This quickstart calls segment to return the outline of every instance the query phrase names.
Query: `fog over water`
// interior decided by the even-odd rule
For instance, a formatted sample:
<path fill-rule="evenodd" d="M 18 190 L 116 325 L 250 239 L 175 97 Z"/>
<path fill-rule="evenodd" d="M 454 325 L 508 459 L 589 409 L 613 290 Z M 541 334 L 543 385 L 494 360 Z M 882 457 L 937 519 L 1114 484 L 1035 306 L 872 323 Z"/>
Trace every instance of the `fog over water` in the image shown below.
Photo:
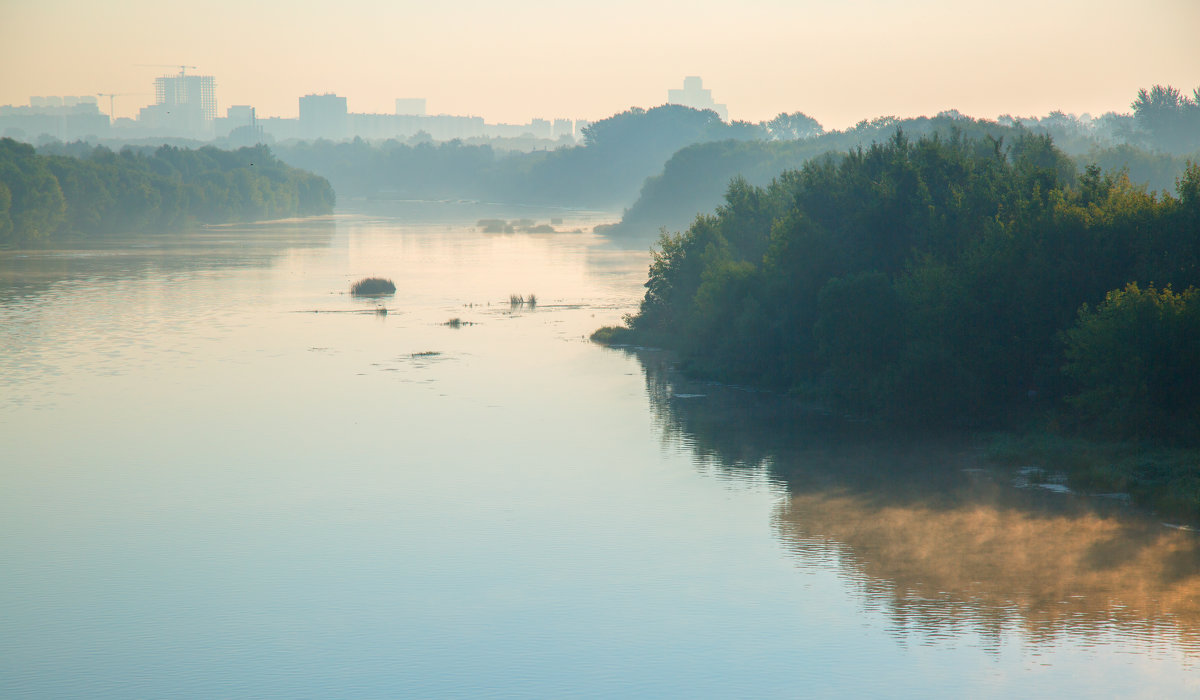
<path fill-rule="evenodd" d="M 469 217 L 396 206 L 387 211 L 263 225 L 218 227 L 172 238 L 144 237 L 82 249 L 5 253 L 0 259 L 0 512 L 0 695 L 7 697 L 586 696 L 721 697 L 809 696 L 1010 697 L 1110 696 L 1185 697 L 1200 692 L 1200 540 L 1121 505 L 1012 484 L 1017 474 L 987 467 L 963 439 L 901 434 L 816 413 L 781 396 L 685 379 L 667 352 L 597 347 L 586 335 L 636 309 L 650 256 L 645 249 L 624 250 L 591 233 L 566 233 L 616 218 L 591 213 L 501 212 L 496 217 L 563 218 L 554 234 L 483 234 Z M 346 294 L 351 282 L 370 274 L 395 280 L 395 296 L 360 300 Z M 536 296 L 537 306 L 510 304 L 510 295 Z"/>

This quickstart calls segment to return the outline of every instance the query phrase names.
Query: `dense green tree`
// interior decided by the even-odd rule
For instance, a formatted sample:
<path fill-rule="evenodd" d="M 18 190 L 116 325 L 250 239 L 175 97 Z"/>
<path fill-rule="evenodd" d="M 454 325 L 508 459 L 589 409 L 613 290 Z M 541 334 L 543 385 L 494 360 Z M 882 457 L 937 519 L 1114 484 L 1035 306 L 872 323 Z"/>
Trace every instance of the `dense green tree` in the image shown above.
<path fill-rule="evenodd" d="M 820 123 L 815 119 L 802 112 L 782 113 L 762 124 L 771 140 L 786 140 L 805 139 L 820 135 L 825 132 Z"/>
<path fill-rule="evenodd" d="M 61 188 L 44 160 L 37 155 L 31 146 L 5 138 L 0 140 L 0 183 L 4 184 L 9 193 L 10 201 L 8 212 L 12 225 L 7 243 L 37 243 L 45 240 L 58 229 L 65 217 L 66 205 Z"/>
<path fill-rule="evenodd" d="M 1200 147 L 1200 103 L 1183 94 L 1180 90 L 1171 86 L 1156 85 L 1149 89 L 1141 89 L 1131 106 L 1134 110 L 1135 122 L 1152 145 L 1165 151 L 1178 152 L 1190 152 Z M 1200 88 L 1196 89 L 1194 96 L 1200 99 Z"/>
<path fill-rule="evenodd" d="M 166 146 L 155 149 L 126 148 L 117 153 L 105 148 L 92 149 L 82 144 L 71 144 L 44 155 L 10 139 L 0 139 L 0 185 L 6 195 L 0 197 L 0 243 L 11 245 L 45 244 L 63 236 L 80 236 L 177 230 L 192 223 L 216 223 L 328 213 L 334 204 L 333 191 L 326 180 L 283 164 L 264 146 L 228 151 L 207 147 L 195 150 Z"/>
<path fill-rule="evenodd" d="M 11 217 L 12 194 L 5 183 L 0 182 L 0 244 L 8 241 L 12 238 L 13 224 Z"/>
<path fill-rule="evenodd" d="M 1152 285 L 1143 289 L 1133 282 L 1121 289 L 1110 291 L 1100 305 L 1081 308 L 1077 323 L 1065 332 L 1065 373 L 1076 383 L 1077 391 L 1069 400 L 1083 417 L 1111 436 L 1140 438 L 1184 435 L 1193 439 L 1200 430 L 1200 374 L 1195 371 L 1200 365 L 1200 295 L 1194 287 L 1177 294 L 1169 287 L 1158 289 Z"/>
<path fill-rule="evenodd" d="M 1074 323 L 1081 303 L 1098 304 L 1108 291 L 1138 280 L 1185 287 L 1200 283 L 1200 170 L 1193 165 L 1179 180 L 1176 196 L 1159 196 L 1132 184 L 1126 174 L 1089 166 L 1082 171 L 1044 135 L 1018 131 L 1013 139 L 936 134 L 912 140 L 899 130 L 885 142 L 812 160 L 761 188 L 737 178 L 727 187 L 724 204 L 697 218 L 685 233 L 660 238 L 640 312 L 629 320 L 634 333 L 681 350 L 685 366 L 699 373 L 809 393 L 847 410 L 918 422 L 986 424 L 1017 418 L 1070 394 L 1069 377 L 1062 375 L 1061 333 Z"/>

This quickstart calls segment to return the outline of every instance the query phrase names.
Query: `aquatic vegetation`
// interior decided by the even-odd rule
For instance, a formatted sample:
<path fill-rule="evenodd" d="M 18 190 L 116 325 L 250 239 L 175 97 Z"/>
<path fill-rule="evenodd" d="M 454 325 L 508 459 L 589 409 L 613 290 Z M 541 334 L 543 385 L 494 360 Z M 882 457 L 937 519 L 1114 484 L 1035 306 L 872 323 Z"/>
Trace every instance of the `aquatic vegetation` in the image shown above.
<path fill-rule="evenodd" d="M 395 284 L 390 279 L 375 277 L 370 277 L 359 280 L 351 286 L 350 293 L 355 296 L 379 296 L 383 295 L 394 294 L 396 290 Z"/>
<path fill-rule="evenodd" d="M 543 223 L 540 224 L 530 219 L 517 219 L 510 221 L 502 219 L 479 219 L 476 223 L 477 228 L 484 233 L 514 233 L 518 232 L 531 233 L 556 233 L 557 231 L 552 225 Z"/>
<path fill-rule="evenodd" d="M 622 326 L 605 326 L 598 329 L 591 334 L 590 339 L 593 342 L 604 345 L 618 345 L 634 342 L 635 333 L 632 329 Z"/>
<path fill-rule="evenodd" d="M 455 317 L 443 323 L 442 325 L 456 329 L 465 326 L 475 325 L 474 322 L 466 321 L 462 320 L 461 318 Z"/>
<path fill-rule="evenodd" d="M 411 353 L 411 358 L 423 358 L 436 357 L 442 355 L 441 351 L 436 351 L 426 350 L 428 351 L 423 351 Z"/>
<path fill-rule="evenodd" d="M 527 306 L 531 308 L 536 308 L 538 302 L 536 295 L 531 293 L 527 296 L 518 294 L 510 294 L 509 301 L 511 309 L 512 308 Z"/>

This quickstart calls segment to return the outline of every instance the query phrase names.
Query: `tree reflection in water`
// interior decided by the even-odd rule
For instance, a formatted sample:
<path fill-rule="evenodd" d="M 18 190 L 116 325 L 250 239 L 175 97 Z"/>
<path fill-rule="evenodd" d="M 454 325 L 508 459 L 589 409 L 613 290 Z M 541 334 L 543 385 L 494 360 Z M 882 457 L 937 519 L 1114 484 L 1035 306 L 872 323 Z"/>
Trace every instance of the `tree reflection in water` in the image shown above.
<path fill-rule="evenodd" d="M 1013 487 L 1011 472 L 984 464 L 969 440 L 960 436 L 908 434 L 898 430 L 837 419 L 782 396 L 686 379 L 674 370 L 670 353 L 627 348 L 642 364 L 652 410 L 665 441 L 686 446 L 727 475 L 765 477 L 786 487 L 787 493 L 774 514 L 774 530 L 802 568 L 833 565 L 870 607 L 885 610 L 896 634 L 934 641 L 967 632 L 977 633 L 996 651 L 1003 636 L 1015 631 L 1035 645 L 1066 637 L 1084 641 L 1114 634 L 1146 644 L 1169 643 L 1200 657 L 1200 534 L 1165 526 L 1149 514 L 1133 511 L 1116 501 Z"/>

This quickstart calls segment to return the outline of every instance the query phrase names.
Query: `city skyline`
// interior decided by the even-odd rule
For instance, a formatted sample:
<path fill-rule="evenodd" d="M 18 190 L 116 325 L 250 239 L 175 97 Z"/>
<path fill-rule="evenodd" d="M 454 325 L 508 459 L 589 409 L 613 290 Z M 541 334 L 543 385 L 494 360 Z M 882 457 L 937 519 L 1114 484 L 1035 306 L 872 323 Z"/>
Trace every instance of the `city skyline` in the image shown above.
<path fill-rule="evenodd" d="M 36 4 L 0 0 L 0 59 L 8 67 L 0 83 L 0 104 L 26 104 L 30 96 L 113 94 L 116 117 L 131 117 L 154 101 L 153 80 L 185 64 L 217 79 L 218 113 L 233 105 L 253 105 L 263 117 L 297 117 L 299 95 L 333 93 L 346 97 L 352 112 L 390 113 L 397 98 L 425 97 L 429 113 L 480 116 L 493 123 L 525 123 L 534 118 L 600 119 L 627 109 L 660 105 L 685 76 L 700 75 L 734 120 L 762 121 L 782 112 L 803 111 L 832 129 L 882 115 L 913 116 L 953 109 L 975 117 L 1044 115 L 1055 109 L 1073 113 L 1127 112 L 1138 88 L 1169 83 L 1188 92 L 1200 85 L 1200 46 L 1192 36 L 1200 21 L 1200 5 L 1188 0 L 1153 0 L 1137 5 L 1117 1 L 1015 0 L 1004 5 L 936 0 L 860 0 L 844 3 L 757 0 L 736 8 L 714 2 L 637 4 L 620 0 L 597 9 L 534 1 L 498 5 L 466 0 L 450 8 L 362 0 L 340 4 L 336 13 L 274 1 L 247 5 L 215 0 L 207 11 L 137 0 L 114 6 L 76 0 L 48 0 Z"/>

